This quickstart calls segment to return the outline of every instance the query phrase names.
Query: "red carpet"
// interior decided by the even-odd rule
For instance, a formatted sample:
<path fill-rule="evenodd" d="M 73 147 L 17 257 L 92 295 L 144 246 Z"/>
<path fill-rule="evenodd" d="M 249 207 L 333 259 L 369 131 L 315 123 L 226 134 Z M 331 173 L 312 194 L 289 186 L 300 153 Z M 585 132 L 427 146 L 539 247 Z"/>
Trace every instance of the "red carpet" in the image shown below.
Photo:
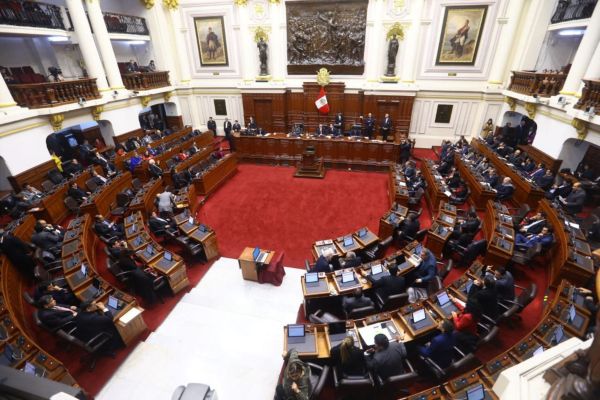
<path fill-rule="evenodd" d="M 235 176 L 215 193 L 199 211 L 199 219 L 216 230 L 221 256 L 237 258 L 246 246 L 285 252 L 284 266 L 303 267 L 305 259 L 311 259 L 311 245 L 318 240 L 334 238 L 356 231 L 364 225 L 377 234 L 380 217 L 390 208 L 387 195 L 388 175 L 383 173 L 328 170 L 324 179 L 293 178 L 295 168 L 285 167 L 275 167 L 241 164 Z"/>

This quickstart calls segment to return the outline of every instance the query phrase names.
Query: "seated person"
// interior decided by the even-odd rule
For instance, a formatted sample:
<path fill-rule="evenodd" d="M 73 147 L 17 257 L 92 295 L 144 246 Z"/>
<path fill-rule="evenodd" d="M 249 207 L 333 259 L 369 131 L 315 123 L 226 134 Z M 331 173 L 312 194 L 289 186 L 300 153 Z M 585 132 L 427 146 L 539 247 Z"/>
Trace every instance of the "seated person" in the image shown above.
<path fill-rule="evenodd" d="M 544 175 L 542 175 L 534 179 L 534 183 L 539 186 L 539 187 L 545 191 L 549 190 L 551 188 L 555 178 L 550 169 L 546 169 Z"/>
<path fill-rule="evenodd" d="M 333 268 L 330 264 L 332 258 L 335 253 L 329 249 L 326 252 L 325 250 L 316 261 L 314 266 L 310 272 L 318 272 L 316 273 L 325 272 L 323 273 L 331 272 Z"/>
<path fill-rule="evenodd" d="M 405 177 L 409 179 L 413 177 L 416 173 L 416 166 L 414 162 L 412 161 L 407 161 L 403 169 L 405 176 Z"/>
<path fill-rule="evenodd" d="M 399 335 L 396 342 L 390 342 L 386 335 L 380 333 L 374 337 L 375 346 L 367 350 L 368 355 L 366 361 L 368 369 L 382 378 L 385 379 L 391 376 L 402 374 L 404 370 L 403 362 L 407 355 L 407 352 L 403 342 L 403 338 Z"/>
<path fill-rule="evenodd" d="M 428 294 L 427 289 L 432 279 L 437 275 L 436 262 L 435 256 L 433 254 L 429 249 L 423 247 L 420 256 L 422 261 L 408 276 L 407 281 L 412 282 L 407 290 L 408 296 L 408 302 L 412 304 L 423 299 L 427 298 Z"/>
<path fill-rule="evenodd" d="M 495 169 L 491 168 L 482 174 L 482 175 L 486 182 L 493 188 L 495 188 L 498 184 L 499 180 L 499 176 L 496 171 Z"/>
<path fill-rule="evenodd" d="M 139 267 L 133 258 L 134 253 L 132 249 L 127 248 L 127 243 L 121 240 L 115 247 L 120 247 L 118 262 L 119 266 L 123 272 L 128 272 L 128 281 L 135 293 L 142 297 L 147 305 L 151 305 L 155 303 L 157 299 L 156 291 L 154 289 L 154 282 L 156 278 L 148 270 L 148 272 Z"/>
<path fill-rule="evenodd" d="M 170 220 L 163 218 L 159 217 L 156 212 L 153 211 L 149 219 L 148 220 L 148 224 L 150 229 L 152 233 L 162 230 L 172 233 L 177 233 L 177 228 L 172 224 Z"/>
<path fill-rule="evenodd" d="M 367 275 L 366 279 L 370 281 L 372 285 L 372 289 L 385 301 L 387 300 L 389 296 L 403 293 L 405 290 L 405 278 L 402 276 L 398 276 L 398 268 L 395 266 L 389 268 L 390 276 L 384 276 L 378 279 L 374 280 L 371 275 Z"/>
<path fill-rule="evenodd" d="M 85 342 L 89 341 L 100 333 L 103 332 L 110 336 L 110 339 L 102 346 L 102 350 L 107 354 L 112 354 L 115 350 L 124 346 L 122 339 L 114 324 L 112 315 L 108 308 L 101 302 L 84 302 L 80 307 L 80 311 L 75 317 L 76 330 L 73 335 Z"/>
<path fill-rule="evenodd" d="M 567 212 L 572 213 L 578 213 L 582 211 L 583 207 L 586 197 L 586 192 L 581 186 L 581 182 L 576 182 L 573 186 L 572 192 L 565 197 L 567 198 L 561 197 L 560 199 L 562 204 L 565 208 Z"/>
<path fill-rule="evenodd" d="M 452 311 L 451 317 L 454 327 L 454 337 L 456 344 L 462 351 L 471 352 L 475 350 L 479 337 L 477 322 L 479 318 L 475 311 L 471 309 L 471 305 L 467 304 L 451 295 L 447 295 L 459 310 L 459 312 Z"/>
<path fill-rule="evenodd" d="M 407 216 L 398 226 L 395 232 L 398 240 L 410 240 L 407 238 L 414 238 L 420 230 L 420 223 L 418 217 L 416 213 L 411 212 Z"/>
<path fill-rule="evenodd" d="M 330 349 L 331 361 L 333 365 L 342 376 L 363 376 L 367 373 L 365 356 L 362 350 L 356 346 L 352 337 L 348 336 L 339 344 Z"/>
<path fill-rule="evenodd" d="M 342 297 L 342 306 L 345 312 L 349 314 L 355 309 L 372 306 L 374 305 L 373 301 L 369 297 L 365 296 L 361 288 L 357 288 L 353 291 L 352 295 Z"/>
<path fill-rule="evenodd" d="M 520 166 L 520 165 L 522 161 L 521 152 L 518 148 L 515 152 L 508 156 L 507 161 L 515 166 Z"/>
<path fill-rule="evenodd" d="M 544 164 L 542 163 L 538 163 L 537 165 L 529 174 L 530 179 L 534 180 L 534 181 L 538 178 L 542 176 L 546 173 L 546 168 Z"/>
<path fill-rule="evenodd" d="M 499 300 L 505 300 L 514 301 L 515 297 L 515 285 L 514 278 L 510 272 L 505 269 L 507 268 L 500 266 L 491 271 L 494 277 L 496 289 L 498 296 Z M 486 271 L 490 272 L 490 267 L 486 265 Z"/>
<path fill-rule="evenodd" d="M 23 184 L 23 189 L 19 193 L 24 201 L 32 203 L 39 199 L 43 197 L 43 193 L 28 183 Z"/>
<path fill-rule="evenodd" d="M 97 186 L 101 186 L 107 183 L 108 181 L 109 180 L 105 177 L 99 174 L 93 169 L 91 171 L 92 176 L 90 179 L 94 180 L 93 181 Z"/>
<path fill-rule="evenodd" d="M 544 226 L 539 234 L 530 234 L 526 236 L 522 233 L 516 233 L 515 244 L 516 246 L 521 248 L 526 249 L 533 247 L 538 243 L 541 243 L 544 248 L 548 248 L 552 243 L 554 239 L 551 227 Z"/>
<path fill-rule="evenodd" d="M 550 188 L 545 194 L 545 197 L 550 200 L 553 200 L 561 197 L 565 198 L 571 193 L 573 185 L 570 181 L 565 179 L 560 185 L 554 183 Z"/>
<path fill-rule="evenodd" d="M 41 226 L 44 230 L 49 232 L 59 237 L 59 240 L 62 241 L 64 237 L 65 232 L 66 232 L 64 228 L 59 225 L 54 225 L 47 223 L 48 222 L 42 219 L 41 219 L 36 221 L 36 225 L 37 225 Z"/>
<path fill-rule="evenodd" d="M 69 161 L 71 162 L 64 162 L 63 165 L 63 174 L 68 177 L 72 177 L 79 173 L 83 172 L 83 168 L 82 166 L 78 161 L 77 159 L 73 159 Z"/>
<path fill-rule="evenodd" d="M 450 177 L 447 179 L 447 183 L 448 187 L 453 188 L 457 188 L 462 182 L 459 172 L 454 168 L 453 167 L 449 174 Z"/>
<path fill-rule="evenodd" d="M 519 232 L 526 235 L 531 234 L 537 234 L 541 232 L 543 228 L 547 225 L 547 218 L 544 212 L 539 212 L 531 217 L 524 218 L 519 225 L 515 227 Z"/>
<path fill-rule="evenodd" d="M 326 135 L 327 133 L 327 127 L 324 127 L 323 124 L 319 124 L 316 130 L 315 135 L 320 136 Z"/>
<path fill-rule="evenodd" d="M 451 189 L 451 194 L 449 200 L 453 203 L 461 203 L 465 201 L 469 193 L 468 189 L 465 183 L 461 181 L 458 184 L 455 188 Z"/>
<path fill-rule="evenodd" d="M 84 202 L 88 197 L 91 193 L 80 188 L 76 182 L 73 182 L 70 188 L 68 189 L 67 194 L 69 196 L 76 200 L 77 203 L 80 204 Z"/>
<path fill-rule="evenodd" d="M 496 152 L 502 157 L 505 158 L 512 153 L 513 153 L 513 148 L 501 142 L 499 146 L 496 148 Z"/>
<path fill-rule="evenodd" d="M 120 238 L 124 236 L 124 228 L 122 224 L 117 224 L 114 222 L 110 222 L 101 215 L 95 215 L 94 231 L 99 235 L 104 236 L 114 236 Z"/>
<path fill-rule="evenodd" d="M 471 304 L 477 315 L 484 314 L 493 319 L 494 319 L 499 315 L 498 302 L 498 296 L 495 283 L 495 279 L 491 275 L 486 275 L 482 281 L 478 279 L 474 281 L 467 295 L 467 303 Z"/>
<path fill-rule="evenodd" d="M 360 257 L 356 256 L 356 254 L 352 251 L 348 251 L 350 252 L 347 252 L 346 256 L 340 263 L 342 268 L 354 268 L 359 266 L 362 264 L 361 259 Z"/>
<path fill-rule="evenodd" d="M 283 374 L 282 382 L 277 385 L 274 400 L 292 400 L 296 399 L 301 400 L 309 400 L 312 393 L 312 388 L 310 378 L 310 367 L 299 359 L 297 350 L 293 349 L 283 353 L 284 358 L 287 362 Z"/>
<path fill-rule="evenodd" d="M 424 179 L 420 170 L 417 170 L 414 176 L 408 180 L 409 194 L 413 194 L 420 188 L 425 189 L 426 187 L 426 183 Z"/>
<path fill-rule="evenodd" d="M 419 352 L 422 356 L 427 357 L 434 361 L 437 365 L 443 369 L 449 367 L 453 360 L 455 340 L 453 333 L 454 329 L 453 323 L 445 319 L 438 324 L 438 328 L 441 332 L 435 336 L 427 346 L 419 347 Z"/>
<path fill-rule="evenodd" d="M 39 304 L 42 297 L 48 295 L 52 297 L 58 304 L 63 304 L 69 306 L 75 306 L 79 304 L 79 301 L 75 295 L 70 290 L 66 288 L 62 288 L 54 284 L 50 281 L 45 281 L 38 284 L 35 289 L 33 298 L 35 302 Z"/>
<path fill-rule="evenodd" d="M 510 177 L 505 177 L 502 182 L 496 189 L 497 192 L 496 197 L 497 200 L 506 200 L 512 198 L 512 196 L 515 190 L 515 188 Z"/>
<path fill-rule="evenodd" d="M 531 158 L 527 157 L 526 158 L 520 165 L 520 169 L 524 172 L 527 173 L 531 173 L 535 168 L 536 167 L 535 163 Z"/>
<path fill-rule="evenodd" d="M 456 236 L 463 233 L 470 233 L 475 234 L 478 230 L 480 225 L 480 221 L 476 212 L 470 210 L 465 221 L 460 222 L 455 226 L 455 230 L 453 231 L 453 235 Z M 455 233 L 459 233 L 456 235 L 454 235 Z"/>
<path fill-rule="evenodd" d="M 60 236 L 50 231 L 44 229 L 41 224 L 36 224 L 34 227 L 34 232 L 31 237 L 31 242 L 39 248 L 43 250 L 51 253 L 55 256 L 59 256 L 61 252 L 61 248 L 62 240 Z"/>
<path fill-rule="evenodd" d="M 97 150 L 91 160 L 92 164 L 101 166 L 105 174 L 109 177 L 116 175 L 117 172 L 115 166 L 112 162 L 110 162 L 100 154 Z"/>
<path fill-rule="evenodd" d="M 44 295 L 39 298 L 38 304 L 40 308 L 38 315 L 41 322 L 50 329 L 56 329 L 73 320 L 78 315 L 76 306 L 59 305 L 51 295 Z"/>
<path fill-rule="evenodd" d="M 588 164 L 583 164 L 583 165 L 580 171 L 576 171 L 576 175 L 579 179 L 583 180 L 587 180 L 591 181 L 595 180 L 596 176 L 594 172 L 590 167 Z"/>
<path fill-rule="evenodd" d="M 163 170 L 157 164 L 156 160 L 152 159 L 149 160 L 148 170 L 151 176 L 155 178 L 161 178 L 163 174 Z"/>

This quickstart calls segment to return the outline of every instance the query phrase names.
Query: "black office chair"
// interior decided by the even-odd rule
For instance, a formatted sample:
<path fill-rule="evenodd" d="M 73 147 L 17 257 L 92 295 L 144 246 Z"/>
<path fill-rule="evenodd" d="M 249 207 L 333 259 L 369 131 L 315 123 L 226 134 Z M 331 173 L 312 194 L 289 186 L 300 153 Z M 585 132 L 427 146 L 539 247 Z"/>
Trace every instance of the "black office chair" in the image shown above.
<path fill-rule="evenodd" d="M 309 400 L 316 400 L 320 395 L 326 382 L 329 375 L 330 367 L 328 366 L 321 366 L 310 362 L 306 364 L 310 367 L 310 380 L 312 389 L 313 389 Z"/>
<path fill-rule="evenodd" d="M 78 217 L 80 214 L 80 209 L 79 205 L 75 199 L 69 196 L 68 196 L 64 199 L 64 203 L 67 209 Z"/>
<path fill-rule="evenodd" d="M 334 386 L 336 389 L 336 398 L 344 398 L 350 394 L 353 398 L 368 398 L 372 393 L 374 386 L 374 380 L 372 375 L 367 371 L 362 375 L 348 375 L 341 372 L 336 367 L 332 367 L 333 374 Z"/>
<path fill-rule="evenodd" d="M 320 309 L 309 315 L 309 321 L 313 323 L 320 324 L 324 324 L 336 322 L 340 322 L 341 320 L 336 316 L 328 312 L 324 311 Z"/>
<path fill-rule="evenodd" d="M 509 264 L 510 266 L 517 265 L 527 265 L 531 268 L 533 268 L 535 263 L 534 260 L 536 257 L 542 253 L 543 247 L 541 243 L 536 243 L 535 245 L 530 247 L 525 250 L 522 250 L 515 247 L 512 257 Z"/>
<path fill-rule="evenodd" d="M 520 314 L 523 310 L 528 305 L 534 300 L 537 294 L 537 286 L 535 283 L 531 283 L 528 287 L 523 289 L 517 297 L 513 300 L 502 300 L 498 302 L 499 306 L 502 311 L 502 320 L 507 321 L 510 325 L 514 319 L 520 319 Z"/>
<path fill-rule="evenodd" d="M 375 375 L 376 382 L 382 391 L 388 396 L 393 395 L 394 399 L 401 396 L 405 396 L 409 394 L 409 390 L 406 388 L 418 378 L 419 374 L 408 359 L 403 359 L 404 368 L 404 372 L 401 374 L 390 376 L 384 379 L 377 375 Z"/>
<path fill-rule="evenodd" d="M 478 323 L 479 338 L 476 344 L 476 348 L 479 348 L 487 344 L 492 342 L 497 336 L 499 332 L 499 327 L 496 325 L 491 325 L 480 323 Z"/>
<path fill-rule="evenodd" d="M 466 267 L 470 266 L 478 257 L 486 254 L 487 250 L 487 241 L 484 239 L 483 239 L 470 243 L 466 248 L 456 244 L 454 247 L 456 253 L 459 257 L 456 264 L 461 266 Z"/>
<path fill-rule="evenodd" d="M 140 179 L 136 177 L 137 178 L 133 178 L 132 182 L 132 186 L 134 191 L 137 192 L 143 187 L 142 183 Z"/>
<path fill-rule="evenodd" d="M 49 180 L 45 180 L 41 182 L 41 185 L 44 192 L 51 192 L 54 188 L 54 183 Z"/>
<path fill-rule="evenodd" d="M 448 367 L 444 368 L 440 367 L 435 361 L 428 357 L 420 355 L 418 356 L 424 363 L 426 367 L 432 374 L 437 381 L 445 381 L 451 375 L 466 368 L 478 360 L 472 352 L 466 353 L 464 352 L 456 346 L 453 347 L 453 362 Z"/>
<path fill-rule="evenodd" d="M 385 251 L 393 241 L 393 235 L 390 236 L 379 242 L 371 246 L 362 253 L 366 260 L 364 261 L 372 261 L 378 259 L 382 257 Z"/>
<path fill-rule="evenodd" d="M 67 282 L 62 273 L 63 269 L 62 266 L 46 269 L 39 265 L 34 266 L 34 276 L 37 281 L 40 282 L 48 281 L 57 286 L 63 287 L 67 287 Z"/>
<path fill-rule="evenodd" d="M 57 336 L 68 343 L 76 346 L 84 350 L 86 354 L 80 358 L 81 363 L 86 364 L 89 371 L 93 371 L 95 367 L 98 358 L 100 358 L 103 346 L 112 338 L 111 335 L 106 332 L 101 332 L 86 342 L 81 340 L 75 336 L 77 332 L 77 328 L 73 326 L 68 327 L 64 327 L 56 331 Z"/>
<path fill-rule="evenodd" d="M 97 183 L 96 182 L 93 178 L 89 178 L 85 183 L 86 186 L 90 192 L 94 192 L 98 187 Z"/>
<path fill-rule="evenodd" d="M 375 292 L 375 302 L 379 308 L 384 311 L 397 309 L 405 305 L 408 300 L 408 293 L 406 292 L 395 294 L 390 295 L 385 298 L 378 292 Z"/>
<path fill-rule="evenodd" d="M 446 278 L 452 269 L 454 261 L 450 258 L 446 264 L 437 261 L 437 265 L 441 265 L 443 267 L 438 270 L 438 275 L 442 281 Z"/>
<path fill-rule="evenodd" d="M 344 309 L 345 319 L 348 320 L 352 320 L 361 319 L 376 313 L 376 310 L 374 306 L 367 306 L 365 307 L 355 308 L 348 312 Z"/>
<path fill-rule="evenodd" d="M 122 217 L 127 211 L 128 210 L 128 206 L 131 200 L 130 197 L 125 193 L 121 192 L 117 194 L 116 199 L 116 205 L 111 211 L 111 215 L 114 216 Z"/>
<path fill-rule="evenodd" d="M 508 208 L 509 212 L 511 210 L 517 210 L 516 214 L 512 215 L 513 223 L 514 226 L 518 226 L 525 217 L 530 212 L 531 208 L 527 203 L 523 203 L 519 208 Z"/>

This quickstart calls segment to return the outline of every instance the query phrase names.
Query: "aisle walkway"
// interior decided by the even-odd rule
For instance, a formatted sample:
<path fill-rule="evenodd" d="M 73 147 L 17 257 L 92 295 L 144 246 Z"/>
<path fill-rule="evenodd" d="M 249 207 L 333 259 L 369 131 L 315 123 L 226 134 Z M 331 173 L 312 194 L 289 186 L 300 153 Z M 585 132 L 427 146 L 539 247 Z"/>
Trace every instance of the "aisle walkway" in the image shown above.
<path fill-rule="evenodd" d="M 281 352 L 283 345 L 282 325 L 295 321 L 298 307 L 302 300 L 302 293 L 299 286 L 299 278 L 303 273 L 301 269 L 287 268 L 282 286 L 263 285 L 242 280 L 237 261 L 221 257 L 208 271 L 197 287 L 183 297 L 161 326 L 133 351 L 104 387 L 97 398 L 101 400 L 128 400 L 132 399 L 159 400 L 170 399 L 171 394 L 178 385 L 194 382 L 206 383 L 217 389 L 219 399 L 263 400 L 272 398 L 276 381 L 282 365 Z"/>

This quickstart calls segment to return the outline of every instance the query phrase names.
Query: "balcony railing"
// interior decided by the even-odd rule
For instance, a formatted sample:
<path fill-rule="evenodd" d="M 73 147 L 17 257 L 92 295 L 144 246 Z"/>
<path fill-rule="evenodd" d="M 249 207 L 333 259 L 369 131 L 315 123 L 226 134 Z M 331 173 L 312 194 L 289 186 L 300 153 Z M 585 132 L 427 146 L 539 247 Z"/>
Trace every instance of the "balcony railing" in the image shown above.
<path fill-rule="evenodd" d="M 511 84 L 510 82 L 509 90 L 531 96 L 536 95 L 543 97 L 548 97 L 558 95 L 563 86 L 567 75 L 563 72 L 557 73 L 551 73 L 527 71 L 512 71 Z"/>
<path fill-rule="evenodd" d="M 592 107 L 596 110 L 600 110 L 600 80 L 583 80 L 584 86 L 581 97 L 574 107 L 574 108 L 583 110 L 588 111 Z"/>
<path fill-rule="evenodd" d="M 130 90 L 145 90 L 163 87 L 170 86 L 169 77 L 169 71 L 157 71 L 155 72 L 138 72 L 121 74 L 125 87 Z"/>
<path fill-rule="evenodd" d="M 35 27 L 44 28 L 59 29 L 66 30 L 65 25 L 61 13 L 61 8 L 54 5 L 30 1 L 14 0 L 2 0 L 0 3 L 0 24 Z"/>
<path fill-rule="evenodd" d="M 101 97 L 96 84 L 96 78 L 87 78 L 58 82 L 37 83 L 25 84 L 9 84 L 8 87 L 15 101 L 20 106 L 30 108 L 38 108 L 58 106 L 65 104 L 78 102 L 82 99 L 86 100 L 97 99 Z"/>
<path fill-rule="evenodd" d="M 150 35 L 144 18 L 133 16 L 124 15 L 113 13 L 105 12 L 103 13 L 106 26 L 109 33 L 135 34 L 136 35 Z"/>
<path fill-rule="evenodd" d="M 556 10 L 551 19 L 551 23 L 554 24 L 569 21 L 590 18 L 593 12 L 597 2 L 597 0 L 559 0 Z"/>

